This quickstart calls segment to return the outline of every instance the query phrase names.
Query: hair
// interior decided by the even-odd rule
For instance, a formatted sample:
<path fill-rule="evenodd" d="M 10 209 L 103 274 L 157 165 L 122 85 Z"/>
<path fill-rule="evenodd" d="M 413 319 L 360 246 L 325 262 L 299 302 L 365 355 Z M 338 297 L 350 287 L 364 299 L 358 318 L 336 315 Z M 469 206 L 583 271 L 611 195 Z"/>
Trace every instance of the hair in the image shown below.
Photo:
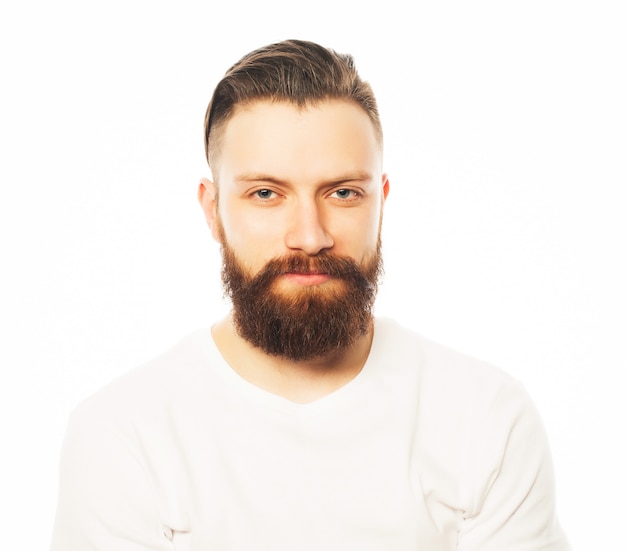
<path fill-rule="evenodd" d="M 233 114 L 236 106 L 248 104 L 257 100 L 264 100 L 288 102 L 302 108 L 330 99 L 339 99 L 354 102 L 366 112 L 374 127 L 377 136 L 382 146 L 382 130 L 376 100 L 370 85 L 360 78 L 351 55 L 341 54 L 312 42 L 297 40 L 287 40 L 260 48 L 246 55 L 228 70 L 216 87 L 206 112 L 204 127 L 205 152 L 210 168 L 214 164 L 219 144 L 220 132 Z"/>

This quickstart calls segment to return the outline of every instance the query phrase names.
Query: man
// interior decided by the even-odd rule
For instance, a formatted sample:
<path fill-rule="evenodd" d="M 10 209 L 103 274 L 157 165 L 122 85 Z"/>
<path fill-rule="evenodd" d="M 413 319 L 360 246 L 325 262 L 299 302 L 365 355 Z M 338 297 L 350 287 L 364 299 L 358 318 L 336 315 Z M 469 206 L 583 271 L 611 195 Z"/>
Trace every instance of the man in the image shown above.
<path fill-rule="evenodd" d="M 223 250 L 223 285 L 232 302 L 232 313 L 208 330 L 195 333 L 156 360 L 117 381 L 81 405 L 72 416 L 63 453 L 59 501 L 53 545 L 53 551 L 104 550 L 289 550 L 464 551 L 563 550 L 568 548 L 555 517 L 553 479 L 548 448 L 538 415 L 519 384 L 501 371 L 427 341 L 389 320 L 373 319 L 372 308 L 381 271 L 380 228 L 389 182 L 382 168 L 382 131 L 372 90 L 359 77 L 350 58 L 309 42 L 287 41 L 252 52 L 231 68 L 216 88 L 205 119 L 205 146 L 213 180 L 202 179 L 197 194 L 211 231 Z"/>

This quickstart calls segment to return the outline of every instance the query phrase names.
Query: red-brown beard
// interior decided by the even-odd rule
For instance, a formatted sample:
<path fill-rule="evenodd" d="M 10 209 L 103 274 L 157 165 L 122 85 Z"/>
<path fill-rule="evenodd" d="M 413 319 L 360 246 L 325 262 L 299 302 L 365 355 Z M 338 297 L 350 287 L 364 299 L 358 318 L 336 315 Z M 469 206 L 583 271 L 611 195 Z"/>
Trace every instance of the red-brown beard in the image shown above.
<path fill-rule="evenodd" d="M 323 253 L 313 256 L 297 253 L 269 260 L 257 275 L 250 276 L 238 260 L 222 233 L 222 280 L 225 293 L 232 300 L 234 325 L 239 335 L 253 345 L 268 354 L 295 361 L 302 361 L 331 356 L 349 347 L 371 329 L 372 311 L 382 270 L 380 236 L 371 257 L 362 265 L 349 258 Z M 324 273 L 331 278 L 321 285 L 307 285 L 285 291 L 278 290 L 277 279 L 288 273 Z"/>

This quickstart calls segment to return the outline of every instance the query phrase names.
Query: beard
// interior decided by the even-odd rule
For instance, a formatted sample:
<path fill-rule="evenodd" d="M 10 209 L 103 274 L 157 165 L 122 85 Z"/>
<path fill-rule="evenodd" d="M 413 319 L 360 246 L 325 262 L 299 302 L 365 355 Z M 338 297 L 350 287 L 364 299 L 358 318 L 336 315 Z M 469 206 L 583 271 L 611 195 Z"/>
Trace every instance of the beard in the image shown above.
<path fill-rule="evenodd" d="M 382 264 L 380 235 L 375 249 L 369 259 L 361 265 L 349 258 L 323 253 L 314 256 L 298 253 L 271 259 L 255 276 L 250 276 L 238 260 L 221 231 L 222 259 L 222 280 L 225 293 L 231 300 L 233 308 L 233 320 L 236 331 L 244 339 L 267 354 L 294 361 L 302 361 L 331 356 L 348 348 L 369 331 L 372 321 L 372 310 L 383 268 Z M 286 273 L 324 273 L 332 278 L 321 285 L 306 285 L 286 290 L 278 290 L 277 280 Z"/>

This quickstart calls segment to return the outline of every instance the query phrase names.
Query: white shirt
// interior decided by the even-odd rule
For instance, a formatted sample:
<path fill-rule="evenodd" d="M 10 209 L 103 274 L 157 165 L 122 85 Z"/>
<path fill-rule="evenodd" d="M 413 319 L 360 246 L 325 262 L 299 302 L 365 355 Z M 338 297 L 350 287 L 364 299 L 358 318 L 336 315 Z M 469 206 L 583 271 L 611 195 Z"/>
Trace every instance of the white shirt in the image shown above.
<path fill-rule="evenodd" d="M 370 356 L 358 376 L 342 388 L 309 404 L 297 404 L 258 388 L 237 375 L 221 356 L 208 329 L 197 332 L 160 357 L 118 380 L 79 406 L 71 418 L 62 457 L 59 499 L 52 551 L 213 551 L 291 550 L 427 551 L 559 551 L 569 549 L 555 516 L 553 473 L 544 431 L 536 410 L 520 385 L 504 372 L 430 342 L 389 320 L 377 319 Z"/>

